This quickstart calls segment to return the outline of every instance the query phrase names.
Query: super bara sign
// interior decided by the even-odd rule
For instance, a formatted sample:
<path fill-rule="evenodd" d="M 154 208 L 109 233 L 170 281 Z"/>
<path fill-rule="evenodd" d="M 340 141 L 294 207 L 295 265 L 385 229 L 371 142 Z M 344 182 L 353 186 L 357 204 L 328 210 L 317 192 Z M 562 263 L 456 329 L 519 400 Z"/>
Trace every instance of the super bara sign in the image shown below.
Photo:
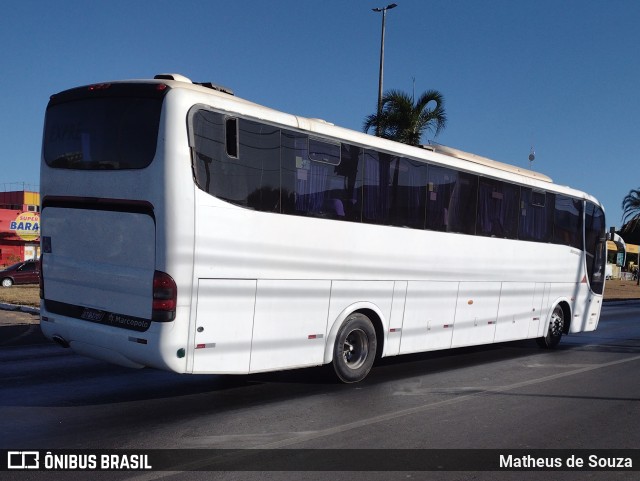
<path fill-rule="evenodd" d="M 23 212 L 14 220 L 10 222 L 10 230 L 15 232 L 17 236 L 26 241 L 35 241 L 39 239 L 40 235 L 40 217 L 39 213 L 31 212 Z"/>

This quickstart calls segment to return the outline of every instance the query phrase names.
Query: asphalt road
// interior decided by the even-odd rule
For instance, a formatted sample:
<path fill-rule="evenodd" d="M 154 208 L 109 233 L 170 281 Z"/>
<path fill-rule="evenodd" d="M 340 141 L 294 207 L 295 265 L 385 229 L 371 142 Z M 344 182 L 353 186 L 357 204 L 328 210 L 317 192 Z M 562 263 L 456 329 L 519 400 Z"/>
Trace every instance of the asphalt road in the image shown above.
<path fill-rule="evenodd" d="M 450 449 L 459 454 L 461 449 L 486 449 L 489 457 L 503 450 L 563 449 L 562 454 L 597 449 L 640 449 L 640 303 L 606 305 L 597 332 L 566 336 L 555 351 L 540 350 L 533 340 L 400 357 L 381 361 L 364 382 L 356 385 L 340 385 L 322 368 L 241 377 L 180 375 L 151 370 L 130 370 L 83 357 L 46 342 L 35 333 L 20 336 L 22 345 L 4 344 L 0 351 L 0 449 L 189 449 L 275 448 L 336 450 L 367 449 L 373 464 L 386 454 L 400 456 L 407 452 L 386 450 Z M 349 469 L 326 472 L 255 471 L 205 473 L 178 466 L 174 471 L 91 473 L 93 479 L 332 479 L 448 479 L 576 479 L 640 479 L 640 466 L 634 466 L 635 471 L 475 472 L 368 471 L 359 459 Z M 87 472 L 60 472 L 0 473 L 15 479 L 87 479 Z"/>

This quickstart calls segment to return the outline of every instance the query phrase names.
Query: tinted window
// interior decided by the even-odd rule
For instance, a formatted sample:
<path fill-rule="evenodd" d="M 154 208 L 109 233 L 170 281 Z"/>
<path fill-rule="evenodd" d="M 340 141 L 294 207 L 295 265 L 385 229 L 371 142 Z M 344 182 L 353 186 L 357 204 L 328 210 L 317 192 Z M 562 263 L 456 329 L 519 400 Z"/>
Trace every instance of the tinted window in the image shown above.
<path fill-rule="evenodd" d="M 426 199 L 428 166 L 424 163 L 405 158 L 394 157 L 389 166 L 390 190 L 390 216 L 392 225 L 425 229 L 426 207 Z"/>
<path fill-rule="evenodd" d="M 416 161 L 388 154 L 366 149 L 365 154 L 363 191 L 363 221 L 380 224 L 418 228 L 423 229 L 425 225 L 427 170 L 427 165 Z"/>
<path fill-rule="evenodd" d="M 364 165 L 364 179 L 362 188 L 363 198 L 363 221 L 378 224 L 389 224 L 390 194 L 390 166 L 392 161 L 397 163 L 397 157 L 391 155 L 370 150 L 366 150 L 364 156 L 365 160 Z"/>
<path fill-rule="evenodd" d="M 477 233 L 481 235 L 504 238 L 509 238 L 513 239 L 517 238 L 518 228 L 518 215 L 519 187 L 496 180 L 483 178 L 479 179 L 478 202 Z"/>
<path fill-rule="evenodd" d="M 293 214 L 344 220 L 359 221 L 361 217 L 360 187 L 362 175 L 360 155 L 361 148 L 342 143 L 339 153 L 334 153 L 332 162 L 327 156 L 320 161 L 310 159 L 309 145 L 319 146 L 317 141 L 311 142 L 306 135 L 290 131 L 282 130 L 282 145 L 281 149 L 284 208 L 283 212 Z M 313 158 L 320 158 L 317 149 Z M 326 143 L 329 147 L 334 144 Z"/>
<path fill-rule="evenodd" d="M 582 249 L 582 200 L 571 198 L 557 193 L 555 201 L 554 230 L 553 242 L 570 246 Z"/>
<path fill-rule="evenodd" d="M 44 159 L 49 166 L 57 168 L 98 170 L 119 169 L 137 169 L 147 167 L 151 162 L 155 155 L 162 102 L 162 98 L 145 98 L 110 96 L 77 98 L 64 102 L 52 101 L 46 112 L 43 145 Z"/>
<path fill-rule="evenodd" d="M 275 127 L 248 120 L 239 119 L 239 153 L 237 159 L 230 158 L 223 174 L 228 183 L 226 189 L 232 188 L 236 191 L 229 194 L 236 197 L 241 204 L 257 210 L 276 212 L 280 212 L 280 130 Z M 242 196 L 246 194 L 246 201 Z"/>
<path fill-rule="evenodd" d="M 313 161 L 327 163 L 333 165 L 340 165 L 341 144 L 338 142 L 332 143 L 321 139 L 309 138 L 309 159 Z"/>
<path fill-rule="evenodd" d="M 226 152 L 229 157 L 237 158 L 239 149 L 238 148 L 238 118 L 228 118 L 225 123 L 226 143 Z"/>
<path fill-rule="evenodd" d="M 585 245 L 587 270 L 591 289 L 598 294 L 602 294 L 604 287 L 606 255 L 606 227 L 604 213 L 600 207 L 592 203 L 588 202 L 586 206 L 585 217 Z"/>
<path fill-rule="evenodd" d="M 582 249 L 583 235 L 582 228 L 583 202 L 577 199 L 511 184 L 413 160 L 348 144 L 313 138 L 304 134 L 245 119 L 229 118 L 222 114 L 198 109 L 192 113 L 190 134 L 193 151 L 193 170 L 195 181 L 200 188 L 221 199 L 249 208 L 264 211 L 397 226 L 543 242 L 552 242 Z M 587 235 L 588 248 L 592 258 L 590 275 L 595 281 L 599 264 L 599 231 L 604 221 L 603 213 L 595 206 L 590 206 L 587 214 L 590 225 Z"/>
<path fill-rule="evenodd" d="M 216 192 L 220 189 L 216 187 L 220 182 L 220 176 L 211 176 L 214 170 L 217 172 L 221 170 L 220 163 L 227 162 L 223 137 L 223 116 L 219 114 L 207 111 L 201 110 L 195 113 L 192 120 L 193 152 L 192 165 L 194 177 L 197 185 L 203 190 L 210 193 Z"/>
<path fill-rule="evenodd" d="M 430 166 L 428 175 L 429 179 L 427 197 L 427 228 L 435 230 L 471 234 L 475 234 L 477 193 L 478 180 L 476 176 L 442 167 Z"/>
<path fill-rule="evenodd" d="M 298 197 L 306 191 L 310 170 L 310 162 L 308 158 L 308 138 L 306 135 L 282 129 L 281 134 L 281 176 L 282 188 L 281 197 L 283 200 L 283 213 L 303 215 L 303 213 L 297 210 L 297 205 L 302 208 L 297 201 Z"/>
<path fill-rule="evenodd" d="M 225 119 L 222 114 L 201 110 L 194 114 L 192 119 L 194 150 L 193 167 L 195 181 L 200 188 L 221 199 L 240 205 L 258 210 L 269 211 L 280 211 L 280 133 L 279 129 L 259 123 L 241 119 L 237 121 L 239 125 L 239 151 L 237 157 L 229 155 L 229 150 L 226 145 L 226 141 L 235 142 L 235 135 L 225 136 Z"/>
<path fill-rule="evenodd" d="M 433 230 L 444 231 L 448 231 L 449 217 L 448 213 L 451 197 L 457 181 L 457 172 L 447 168 L 430 166 L 428 174 L 427 213 L 427 228 Z"/>
<path fill-rule="evenodd" d="M 522 187 L 521 192 L 519 229 L 519 238 L 525 240 L 543 242 L 551 242 L 553 231 L 553 224 L 555 205 L 555 195 Z"/>

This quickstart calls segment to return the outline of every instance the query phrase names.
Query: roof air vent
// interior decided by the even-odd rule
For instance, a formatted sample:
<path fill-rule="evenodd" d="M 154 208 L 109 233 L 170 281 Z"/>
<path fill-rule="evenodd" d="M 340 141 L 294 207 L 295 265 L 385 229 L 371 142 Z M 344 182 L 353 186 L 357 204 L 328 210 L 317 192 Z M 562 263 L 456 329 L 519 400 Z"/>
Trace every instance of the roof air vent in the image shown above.
<path fill-rule="evenodd" d="M 161 74 L 155 75 L 154 79 L 163 80 L 171 80 L 184 82 L 189 83 L 193 83 L 190 79 L 182 75 L 173 73 L 168 73 L 164 74 Z"/>
<path fill-rule="evenodd" d="M 227 87 L 209 82 L 194 82 L 195 85 L 199 85 L 205 87 L 218 91 L 231 95 L 235 95 L 234 94 L 233 90 Z"/>

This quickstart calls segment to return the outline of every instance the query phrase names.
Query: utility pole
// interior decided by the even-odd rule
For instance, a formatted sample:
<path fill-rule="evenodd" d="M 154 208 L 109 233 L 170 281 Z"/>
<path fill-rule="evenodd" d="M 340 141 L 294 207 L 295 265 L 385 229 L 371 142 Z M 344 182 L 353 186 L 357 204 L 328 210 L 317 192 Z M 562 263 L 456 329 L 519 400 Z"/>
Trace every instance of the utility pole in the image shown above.
<path fill-rule="evenodd" d="M 381 37 L 380 58 L 379 77 L 378 90 L 378 103 L 377 114 L 378 122 L 376 126 L 376 135 L 380 137 L 380 128 L 379 121 L 381 116 L 382 108 L 383 77 L 384 63 L 384 48 L 385 30 L 386 14 L 387 10 L 395 8 L 397 5 L 395 2 L 384 7 L 371 9 L 375 12 L 382 12 L 382 22 Z"/>

